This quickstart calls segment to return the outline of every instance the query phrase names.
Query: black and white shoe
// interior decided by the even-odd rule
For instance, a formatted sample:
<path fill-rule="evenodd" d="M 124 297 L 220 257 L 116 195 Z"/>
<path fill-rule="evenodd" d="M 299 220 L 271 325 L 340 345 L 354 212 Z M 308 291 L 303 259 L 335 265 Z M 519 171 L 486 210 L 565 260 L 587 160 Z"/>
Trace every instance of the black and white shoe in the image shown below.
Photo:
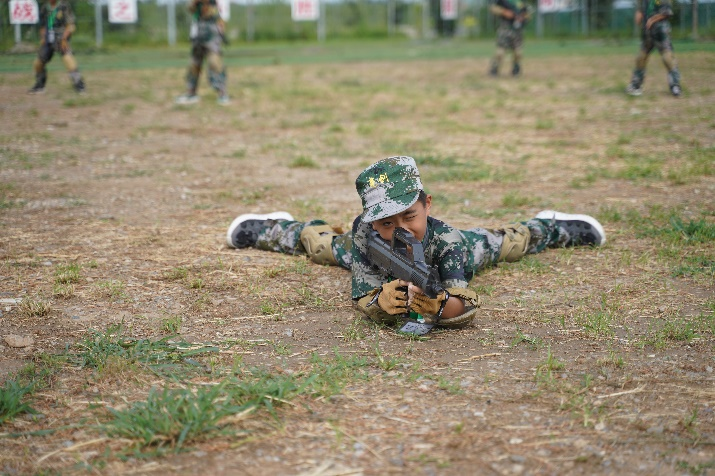
<path fill-rule="evenodd" d="M 37 84 L 35 84 L 32 88 L 28 90 L 28 94 L 43 94 L 45 91 L 45 87 L 41 85 Z"/>
<path fill-rule="evenodd" d="M 571 246 L 588 245 L 599 246 L 605 244 L 606 240 L 606 234 L 601 224 L 593 217 L 587 215 L 575 214 L 568 214 L 551 210 L 545 210 L 540 212 L 536 216 L 537 219 L 541 219 L 550 220 L 555 223 L 557 227 L 564 229 L 569 235 L 570 239 L 564 246 Z"/>
<path fill-rule="evenodd" d="M 632 96 L 641 96 L 643 92 L 642 88 L 641 86 L 637 86 L 632 83 L 628 85 L 626 89 L 626 93 Z"/>
<path fill-rule="evenodd" d="M 234 219 L 228 228 L 226 238 L 228 246 L 234 248 L 243 248 L 251 246 L 255 244 L 258 238 L 258 234 L 267 220 L 295 220 L 288 212 L 279 211 L 267 214 L 247 214 L 241 215 Z"/>

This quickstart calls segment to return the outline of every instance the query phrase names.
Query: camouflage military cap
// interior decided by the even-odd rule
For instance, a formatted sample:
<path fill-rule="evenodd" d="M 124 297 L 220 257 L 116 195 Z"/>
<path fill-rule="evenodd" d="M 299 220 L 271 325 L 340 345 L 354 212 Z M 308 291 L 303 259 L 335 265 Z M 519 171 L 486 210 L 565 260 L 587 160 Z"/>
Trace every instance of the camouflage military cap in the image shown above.
<path fill-rule="evenodd" d="M 363 222 L 371 222 L 401 213 L 414 204 L 423 188 L 414 158 L 403 156 L 396 156 L 384 159 L 366 168 L 356 179 L 356 189 L 362 201 L 363 209 Z"/>

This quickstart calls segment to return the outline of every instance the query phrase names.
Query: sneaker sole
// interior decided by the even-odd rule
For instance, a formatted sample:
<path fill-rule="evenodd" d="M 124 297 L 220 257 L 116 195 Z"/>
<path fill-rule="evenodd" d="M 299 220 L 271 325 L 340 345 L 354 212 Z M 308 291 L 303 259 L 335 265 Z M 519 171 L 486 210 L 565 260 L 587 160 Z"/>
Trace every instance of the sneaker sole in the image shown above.
<path fill-rule="evenodd" d="M 228 228 L 226 238 L 227 245 L 232 248 L 236 248 L 232 240 L 233 231 L 243 222 L 247 220 L 266 220 L 270 219 L 277 220 L 287 220 L 294 221 L 294 217 L 287 212 L 280 211 L 267 214 L 243 214 L 234 219 Z"/>
<path fill-rule="evenodd" d="M 582 221 L 589 224 L 598 231 L 602 238 L 598 245 L 602 245 L 606 243 L 606 234 L 601 224 L 594 218 L 588 215 L 576 214 L 570 214 L 549 210 L 545 210 L 538 213 L 535 218 L 552 220 L 553 219 L 563 221 Z"/>
<path fill-rule="evenodd" d="M 174 101 L 175 104 L 180 105 L 190 105 L 199 103 L 200 99 L 196 98 L 197 99 L 178 99 Z"/>

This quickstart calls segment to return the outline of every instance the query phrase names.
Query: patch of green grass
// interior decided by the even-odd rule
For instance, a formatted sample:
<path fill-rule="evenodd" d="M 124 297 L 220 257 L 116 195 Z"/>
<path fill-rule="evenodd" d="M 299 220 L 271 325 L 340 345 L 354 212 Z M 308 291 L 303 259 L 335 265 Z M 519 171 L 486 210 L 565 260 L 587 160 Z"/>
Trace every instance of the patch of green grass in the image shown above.
<path fill-rule="evenodd" d="M 676 168 L 670 170 L 667 175 L 668 179 L 675 184 L 685 184 L 702 177 L 715 175 L 715 147 L 696 147 L 694 148 L 689 148 L 684 159 L 685 163 Z"/>
<path fill-rule="evenodd" d="M 174 334 L 179 334 L 182 322 L 183 321 L 182 316 L 178 315 L 172 315 L 162 320 L 161 329 L 164 333 Z"/>
<path fill-rule="evenodd" d="M 533 255 L 527 255 L 517 262 L 512 264 L 512 268 L 516 269 L 520 271 L 538 275 L 542 275 L 549 271 L 549 267 L 545 264 L 540 261 Z"/>
<path fill-rule="evenodd" d="M 439 388 L 446 391 L 450 394 L 455 395 L 463 394 L 464 392 L 461 386 L 461 382 L 459 379 L 455 380 L 451 380 L 444 377 L 445 376 L 440 376 L 437 383 Z"/>
<path fill-rule="evenodd" d="M 8 147 L 0 147 L 0 156 L 7 160 L 3 166 L 8 166 L 11 164 L 18 164 L 22 169 L 31 170 L 37 167 L 43 167 L 47 166 L 52 162 L 54 155 L 49 152 L 33 153 L 20 150 L 15 150 Z"/>
<path fill-rule="evenodd" d="M 607 309 L 601 309 L 594 311 L 588 311 L 577 314 L 575 318 L 578 325 L 580 325 L 587 333 L 600 336 L 610 336 L 614 334 L 613 328 L 612 328 L 614 317 L 611 311 Z"/>
<path fill-rule="evenodd" d="M 300 155 L 294 159 L 290 162 L 289 167 L 294 168 L 312 168 L 316 169 L 320 167 L 318 163 L 312 158 L 304 155 Z"/>
<path fill-rule="evenodd" d="M 368 373 L 360 370 L 370 365 L 369 361 L 366 357 L 354 356 L 345 357 L 336 352 L 333 360 L 327 361 L 314 352 L 311 357 L 312 368 L 306 382 L 306 386 L 309 393 L 319 396 L 328 397 L 342 392 L 347 383 L 357 379 L 366 381 L 369 377 Z"/>
<path fill-rule="evenodd" d="M 474 290 L 477 295 L 481 295 L 492 296 L 496 288 L 492 285 L 481 285 L 473 286 L 473 285 L 469 287 Z"/>
<path fill-rule="evenodd" d="M 129 297 L 125 290 L 125 285 L 122 281 L 118 280 L 109 280 L 97 283 L 97 289 L 99 290 L 100 294 L 113 300 L 121 300 L 128 299 Z"/>
<path fill-rule="evenodd" d="M 73 284 L 55 283 L 53 286 L 53 290 L 52 292 L 53 296 L 64 299 L 68 299 L 75 295 L 75 287 Z"/>
<path fill-rule="evenodd" d="M 68 350 L 66 357 L 76 365 L 82 368 L 90 368 L 102 371 L 112 359 L 119 358 L 125 359 L 130 362 L 145 365 L 156 373 L 163 375 L 170 375 L 194 373 L 205 369 L 193 359 L 197 356 L 218 352 L 218 347 L 206 345 L 196 345 L 167 337 L 158 340 L 142 339 L 136 339 L 124 336 L 124 328 L 120 325 L 109 326 L 103 333 L 92 329 L 87 335 Z"/>
<path fill-rule="evenodd" d="M 281 355 L 283 356 L 290 355 L 292 351 L 291 350 L 291 346 L 282 342 L 278 341 L 280 342 L 273 342 L 271 343 L 274 351 L 277 355 Z"/>
<path fill-rule="evenodd" d="M 535 377 L 536 382 L 542 385 L 551 386 L 555 383 L 555 373 L 564 369 L 565 365 L 556 358 L 553 354 L 550 345 L 548 345 L 546 359 L 537 365 Z"/>
<path fill-rule="evenodd" d="M 596 216 L 599 221 L 605 223 L 613 223 L 620 222 L 623 218 L 621 211 L 616 208 L 611 206 L 606 205 L 600 207 L 599 211 Z"/>
<path fill-rule="evenodd" d="M 23 385 L 14 380 L 8 379 L 4 383 L 0 390 L 0 425 L 15 418 L 18 415 L 25 413 L 35 414 L 38 412 L 26 401 L 27 397 L 31 396 L 34 390 L 34 383 L 31 383 Z"/>
<path fill-rule="evenodd" d="M 261 314 L 266 315 L 279 315 L 280 317 L 281 311 L 281 307 L 275 303 L 268 301 L 262 301 L 259 306 Z"/>
<path fill-rule="evenodd" d="M 696 325 L 690 321 L 682 318 L 666 321 L 664 325 L 658 329 L 650 332 L 645 336 L 638 340 L 638 344 L 641 348 L 649 346 L 659 350 L 667 347 L 670 343 L 681 342 L 689 343 L 694 339 L 699 336 L 696 329 Z"/>
<path fill-rule="evenodd" d="M 402 362 L 401 358 L 394 356 L 385 356 L 380 348 L 379 344 L 379 340 L 376 340 L 374 347 L 375 361 L 378 367 L 385 371 L 389 371 L 393 369 Z M 379 333 L 375 335 L 379 337 Z"/>
<path fill-rule="evenodd" d="M 267 277 L 274 278 L 287 274 L 310 275 L 312 272 L 305 259 L 298 258 L 291 260 L 285 260 L 275 266 L 269 268 L 264 272 Z"/>
<path fill-rule="evenodd" d="M 13 419 L 20 414 L 37 414 L 38 412 L 31 406 L 29 401 L 35 392 L 49 386 L 52 378 L 65 360 L 60 356 L 43 353 L 34 356 L 32 361 L 25 365 L 15 374 L 8 375 L 0 389 L 0 427 L 4 423 Z"/>
<path fill-rule="evenodd" d="M 96 96 L 85 95 L 85 96 L 74 97 L 67 99 L 63 102 L 63 106 L 69 108 L 81 107 L 92 106 L 100 105 L 104 103 L 104 99 Z"/>
<path fill-rule="evenodd" d="M 26 317 L 43 317 L 48 315 L 51 313 L 52 309 L 51 303 L 41 298 L 24 297 L 18 307 L 21 314 Z"/>
<path fill-rule="evenodd" d="M 55 280 L 54 280 L 56 284 L 65 284 L 78 283 L 80 280 L 80 276 L 81 266 L 75 262 L 70 264 L 62 265 L 58 265 L 55 270 Z"/>
<path fill-rule="evenodd" d="M 555 125 L 553 120 L 549 118 L 537 118 L 535 126 L 536 130 L 548 130 L 553 129 Z"/>
<path fill-rule="evenodd" d="M 523 343 L 528 345 L 531 350 L 537 350 L 545 345 L 543 339 L 525 334 L 517 327 L 515 336 L 512 340 L 510 344 L 511 347 L 515 347 Z"/>
<path fill-rule="evenodd" d="M 347 327 L 342 333 L 342 339 L 346 342 L 354 342 L 362 340 L 367 336 L 367 332 L 365 322 L 365 320 L 361 318 L 354 318 Z"/>
<path fill-rule="evenodd" d="M 193 442 L 217 432 L 221 427 L 221 420 L 240 412 L 242 408 L 226 397 L 226 382 L 217 385 L 172 389 L 166 387 L 160 391 L 152 387 L 146 400 L 135 402 L 125 409 L 108 409 L 113 419 L 101 426 L 108 436 L 113 437 L 125 438 L 135 441 L 141 448 L 154 447 L 159 450 L 165 448 L 175 452 L 179 451 L 185 443 Z"/>
<path fill-rule="evenodd" d="M 608 353 L 608 357 L 599 359 L 597 362 L 599 365 L 610 366 L 621 369 L 625 366 L 625 362 L 622 356 L 618 354 L 611 348 Z"/>
<path fill-rule="evenodd" d="M 630 157 L 625 160 L 625 166 L 613 174 L 614 177 L 634 181 L 641 179 L 661 179 L 663 176 L 663 159 L 651 156 L 647 157 L 637 156 L 639 157 Z"/>
<path fill-rule="evenodd" d="M 667 224 L 660 224 L 656 218 L 649 222 L 647 221 L 637 228 L 637 236 L 642 237 L 654 237 L 659 238 L 671 243 L 688 244 L 708 243 L 715 240 L 715 223 L 711 223 L 702 218 L 698 220 L 691 220 L 685 222 L 673 212 L 669 217 Z"/>
<path fill-rule="evenodd" d="M 188 268 L 181 266 L 180 267 L 176 267 L 166 271 L 163 274 L 164 279 L 171 281 L 174 281 L 186 279 L 188 275 Z"/>
<path fill-rule="evenodd" d="M 714 278 L 715 276 L 715 257 L 709 256 L 684 256 L 684 263 L 678 265 L 673 269 L 672 274 L 675 277 L 686 276 L 690 277 L 698 275 L 703 275 L 707 277 Z"/>
<path fill-rule="evenodd" d="M 241 148 L 234 151 L 230 154 L 227 156 L 230 158 L 238 159 L 242 159 L 246 157 L 247 153 L 247 151 L 245 148 Z"/>
<path fill-rule="evenodd" d="M 430 182 L 435 183 L 443 181 L 447 182 L 460 181 L 470 182 L 471 181 L 485 181 L 493 179 L 495 172 L 488 164 L 478 159 L 470 159 L 460 160 L 450 157 L 441 158 L 438 156 L 428 156 L 420 159 L 423 162 L 428 163 L 441 160 L 438 167 L 430 167 L 422 172 L 425 182 Z"/>
<path fill-rule="evenodd" d="M 686 471 L 690 474 L 696 476 L 704 476 L 709 474 L 710 470 L 715 468 L 715 459 L 704 462 L 692 463 L 684 460 L 678 460 L 676 465 L 679 470 Z"/>
<path fill-rule="evenodd" d="M 315 306 L 313 307 L 322 307 L 327 303 L 324 299 L 313 291 L 307 286 L 305 284 L 296 290 L 297 293 L 300 297 L 296 304 Z"/>
<path fill-rule="evenodd" d="M 502 200 L 502 204 L 504 207 L 517 208 L 525 206 L 531 204 L 533 200 L 532 198 L 527 196 L 521 195 L 517 192 L 508 192 L 503 196 Z"/>

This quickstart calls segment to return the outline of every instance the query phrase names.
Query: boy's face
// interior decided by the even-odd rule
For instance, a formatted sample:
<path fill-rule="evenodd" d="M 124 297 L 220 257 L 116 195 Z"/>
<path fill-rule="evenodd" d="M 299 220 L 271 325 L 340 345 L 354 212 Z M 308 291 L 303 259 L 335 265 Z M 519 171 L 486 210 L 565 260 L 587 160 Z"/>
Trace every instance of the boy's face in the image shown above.
<path fill-rule="evenodd" d="M 427 221 L 431 208 L 431 195 L 427 195 L 424 206 L 419 200 L 406 210 L 398 214 L 372 222 L 372 227 L 384 240 L 389 241 L 392 239 L 393 232 L 396 227 L 400 227 L 405 229 L 415 236 L 417 240 L 422 241 L 426 232 L 427 225 Z"/>

